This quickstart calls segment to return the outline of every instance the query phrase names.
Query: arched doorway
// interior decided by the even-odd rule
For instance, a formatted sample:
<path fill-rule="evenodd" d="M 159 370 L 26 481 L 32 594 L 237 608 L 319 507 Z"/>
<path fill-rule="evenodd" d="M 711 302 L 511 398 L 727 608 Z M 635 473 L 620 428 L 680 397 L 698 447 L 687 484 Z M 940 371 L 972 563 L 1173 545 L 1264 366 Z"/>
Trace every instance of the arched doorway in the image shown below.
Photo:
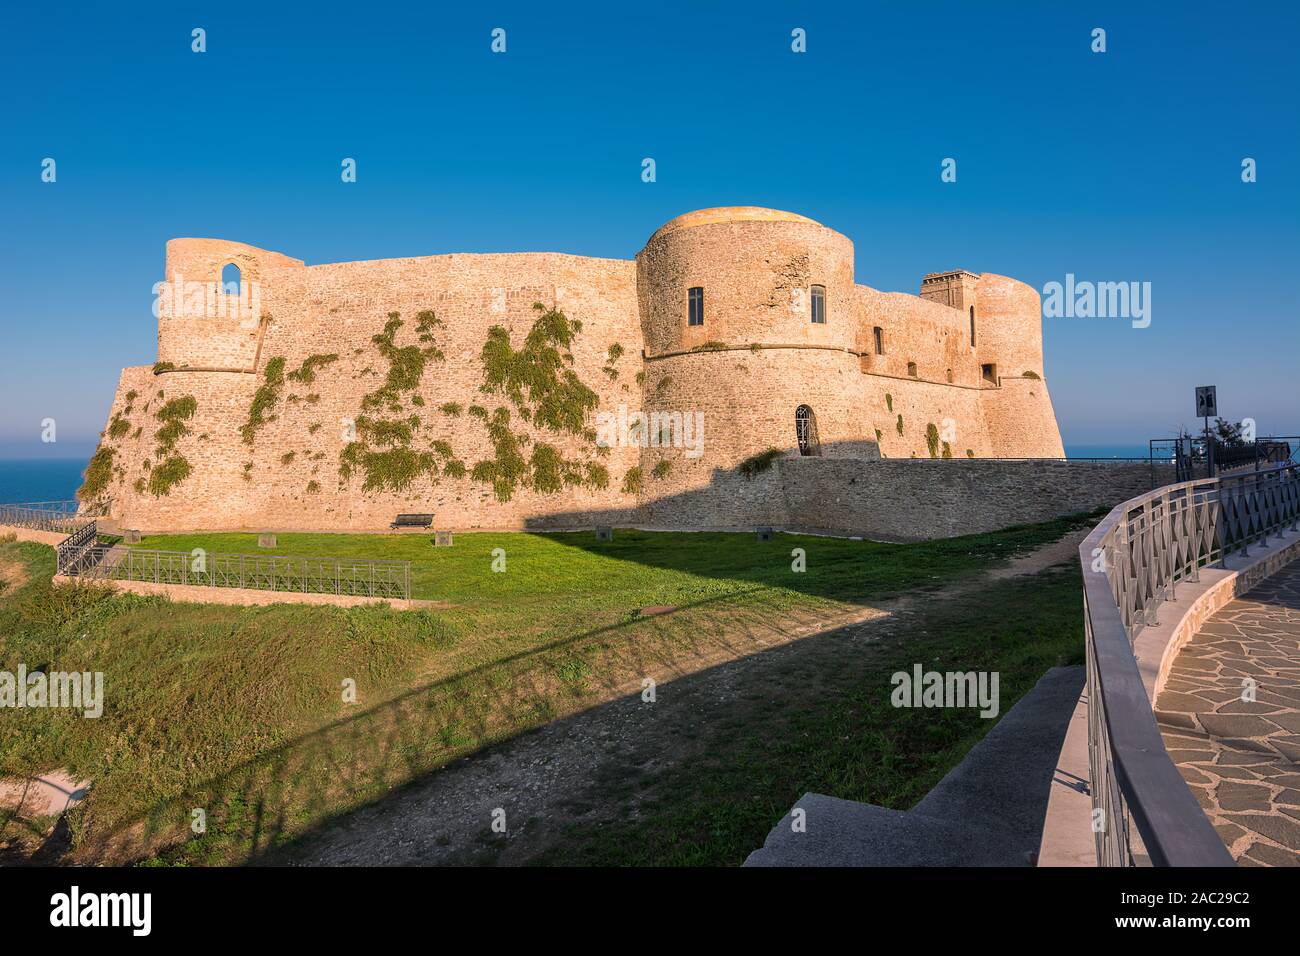
<path fill-rule="evenodd" d="M 797 407 L 795 415 L 796 435 L 799 452 L 801 456 L 820 456 L 820 445 L 817 430 L 815 415 L 810 406 L 804 404 Z"/>

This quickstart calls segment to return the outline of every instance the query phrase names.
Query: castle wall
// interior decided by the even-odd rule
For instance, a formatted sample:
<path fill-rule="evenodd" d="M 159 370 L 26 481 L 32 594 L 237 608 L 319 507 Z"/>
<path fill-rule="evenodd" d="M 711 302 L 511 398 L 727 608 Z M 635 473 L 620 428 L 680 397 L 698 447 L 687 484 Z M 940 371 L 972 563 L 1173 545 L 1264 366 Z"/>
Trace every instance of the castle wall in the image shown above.
<path fill-rule="evenodd" d="M 162 498 L 134 491 L 134 481 L 148 475 L 141 463 L 152 455 L 151 433 L 161 425 L 152 419 L 164 398 L 133 415 L 146 423 L 142 438 L 119 440 L 121 460 L 131 463 L 113 487 L 114 516 L 142 529 L 331 528 L 384 528 L 398 512 L 430 511 L 441 528 L 513 528 L 544 525 L 547 514 L 604 515 L 603 520 L 631 521 L 637 498 L 620 492 L 623 475 L 639 461 L 640 448 L 614 447 L 602 458 L 583 437 L 557 434 L 522 423 L 504 396 L 484 395 L 481 351 L 491 326 L 504 325 L 517 349 L 537 318 L 533 302 L 554 303 L 584 325 L 573 346 L 574 363 L 585 383 L 599 394 L 599 408 L 640 407 L 640 330 L 633 263 L 547 254 L 474 256 L 460 255 L 268 270 L 263 277 L 274 289 L 276 311 L 266 330 L 258 375 L 177 370 L 154 376 L 149 368 L 125 370 L 113 408 L 119 410 L 131 388 L 146 396 L 195 396 L 199 408 L 178 448 L 191 463 L 193 475 Z M 417 390 L 422 406 L 408 400 L 400 418 L 414 414 L 421 420 L 412 447 L 424 451 L 441 438 L 467 467 L 494 455 L 484 424 L 468 414 L 468 406 L 511 407 L 515 431 L 554 445 L 566 456 L 600 461 L 608 470 L 611 482 L 605 492 L 574 486 L 543 496 L 521 487 L 510 502 L 497 502 L 490 487 L 469 477 L 419 477 L 407 492 L 363 491 L 359 474 L 340 482 L 340 456 L 348 441 L 342 424 L 361 415 L 360 396 L 381 386 L 388 367 L 372 341 L 393 311 L 404 319 L 394 344 L 415 345 L 415 313 L 433 309 L 444 325 L 434 333 L 445 360 L 428 364 Z M 257 430 L 251 446 L 240 435 L 269 359 L 283 356 L 287 373 L 313 354 L 338 354 L 338 361 L 317 370 L 312 384 L 285 383 L 272 420 Z M 607 352 L 617 342 L 625 353 L 611 364 Z M 457 417 L 438 410 L 445 403 L 461 404 Z M 600 370 L 609 363 L 619 374 L 614 380 Z"/>
<path fill-rule="evenodd" d="M 786 459 L 777 463 L 788 528 L 860 535 L 881 540 L 922 540 L 991 531 L 1008 526 L 1107 508 L 1151 490 L 1153 473 L 1149 463 L 886 460 L 867 462 L 805 459 Z M 1174 481 L 1172 465 L 1155 467 L 1156 484 Z"/>
<path fill-rule="evenodd" d="M 229 262 L 261 297 L 255 321 L 226 301 L 230 314 L 164 313 L 159 322 L 159 368 L 124 369 L 111 414 L 131 421 L 103 439 L 114 451 L 113 514 L 127 526 L 150 530 L 215 529 L 380 529 L 399 512 L 434 512 L 436 526 L 455 529 L 568 527 L 601 524 L 704 527 L 787 523 L 786 490 L 770 476 L 743 477 L 736 466 L 769 448 L 797 457 L 795 409 L 812 407 L 822 459 L 854 460 L 809 474 L 844 475 L 876 458 L 1059 457 L 1061 444 L 1045 381 L 1042 364 L 1037 292 L 1007 277 L 960 272 L 928 275 L 920 297 L 854 285 L 854 247 L 847 238 L 809 219 L 773 210 L 728 207 L 679 216 L 655 233 L 634 262 L 553 254 L 450 255 L 308 266 L 288 256 L 222 240 L 178 239 L 167 244 L 166 279 L 173 283 L 216 283 Z M 557 433 L 525 420 L 506 396 L 485 394 L 482 352 L 492 326 L 503 326 L 518 350 L 537 319 L 536 301 L 581 322 L 566 369 L 598 394 L 597 410 L 704 419 L 703 453 L 695 458 L 682 446 L 597 448 L 592 433 Z M 364 474 L 340 474 L 352 435 L 346 425 L 361 416 L 414 422 L 408 449 L 421 455 L 445 447 L 467 469 L 496 455 L 486 423 L 469 413 L 478 404 L 487 416 L 505 407 L 526 458 L 543 441 L 569 461 L 606 469 L 608 485 L 569 484 L 550 492 L 518 484 L 510 501 L 497 500 L 490 482 L 448 472 L 420 473 L 406 490 L 364 488 Z M 437 346 L 443 358 L 429 361 L 417 386 L 380 411 L 363 411 L 362 398 L 384 384 L 389 362 L 376 342 L 392 312 L 401 318 L 393 348 Z M 188 462 L 192 473 L 161 496 L 147 490 L 158 461 L 158 408 L 187 395 L 198 405 L 174 451 Z M 282 359 L 286 374 L 331 354 L 311 382 L 286 380 L 250 442 L 242 432 L 270 364 Z M 688 288 L 705 289 L 705 324 L 687 324 Z M 825 287 L 826 324 L 811 323 L 812 286 Z M 420 339 L 416 316 L 433 310 L 441 324 Z M 969 313 L 977 315 L 977 344 L 970 343 Z M 981 373 L 984 362 L 998 365 L 995 380 Z M 883 354 L 876 354 L 874 328 L 882 329 Z"/>

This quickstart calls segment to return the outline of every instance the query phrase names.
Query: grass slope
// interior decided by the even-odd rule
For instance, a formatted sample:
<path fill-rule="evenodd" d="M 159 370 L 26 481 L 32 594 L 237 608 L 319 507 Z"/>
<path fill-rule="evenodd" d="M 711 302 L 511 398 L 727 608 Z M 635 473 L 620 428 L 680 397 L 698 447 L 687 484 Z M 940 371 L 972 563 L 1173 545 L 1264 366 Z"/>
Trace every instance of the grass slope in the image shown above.
<path fill-rule="evenodd" d="M 762 543 L 747 535 L 659 534 L 620 531 L 610 544 L 587 535 L 466 534 L 452 548 L 435 550 L 424 536 L 282 535 L 280 553 L 361 555 L 412 560 L 418 596 L 450 601 L 449 609 L 398 613 L 383 606 L 349 609 L 295 605 L 255 607 L 179 604 L 90 587 L 52 586 L 53 550 L 39 545 L 0 542 L 0 567 L 19 566 L 28 577 L 0 590 L 0 668 L 104 671 L 105 715 L 94 721 L 53 710 L 25 710 L 0 726 L 0 776 L 17 776 L 61 767 L 94 781 L 92 796 L 70 815 L 80 860 L 127 859 L 187 837 L 192 808 L 205 809 L 209 832 L 167 856 L 175 862 L 233 863 L 463 754 L 607 697 L 654 666 L 694 653 L 714 634 L 827 616 L 904 592 L 939 587 L 1065 534 L 1080 521 L 1063 519 L 991 534 L 907 546 L 781 535 Z M 147 539 L 146 546 L 256 553 L 253 536 L 208 535 Z M 642 619 L 641 607 L 677 605 L 674 614 Z M 791 571 L 793 548 L 807 550 L 807 572 Z M 491 571 L 494 548 L 506 549 L 507 572 Z M 342 681 L 356 681 L 358 702 L 342 701 Z"/>

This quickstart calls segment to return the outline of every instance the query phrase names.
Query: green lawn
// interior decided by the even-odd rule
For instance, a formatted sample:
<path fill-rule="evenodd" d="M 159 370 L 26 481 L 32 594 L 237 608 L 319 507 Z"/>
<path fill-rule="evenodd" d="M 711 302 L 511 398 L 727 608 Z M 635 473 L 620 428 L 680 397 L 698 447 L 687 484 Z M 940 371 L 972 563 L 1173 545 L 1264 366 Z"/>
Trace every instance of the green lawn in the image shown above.
<path fill-rule="evenodd" d="M 807 791 L 904 810 L 916 804 L 995 724 L 969 709 L 905 710 L 890 706 L 891 675 L 921 661 L 929 671 L 998 671 L 1001 718 L 1029 690 L 1049 667 L 1084 663 L 1080 570 L 1076 563 L 1023 578 L 996 582 L 966 594 L 958 604 L 927 604 L 902 640 L 874 645 L 862 654 L 844 657 L 831 682 L 832 693 L 773 696 L 718 733 L 727 745 L 700 747 L 690 758 L 649 779 L 600 780 L 610 797 L 629 807 L 636 792 L 636 818 L 570 828 L 562 845 L 531 861 L 548 865 L 737 865 L 762 844 L 769 831 Z"/>
<path fill-rule="evenodd" d="M 52 586 L 53 550 L 39 545 L 0 542 L 0 568 L 24 567 L 30 580 L 0 588 L 0 668 L 104 671 L 107 701 L 103 718 L 88 720 L 53 711 L 26 711 L 0 728 L 0 776 L 22 775 L 62 767 L 95 781 L 91 798 L 70 815 L 81 861 L 136 858 L 185 836 L 193 807 L 206 809 L 209 833 L 166 857 L 177 862 L 235 862 L 478 747 L 594 703 L 643 674 L 648 666 L 695 654 L 718 636 L 827 618 L 906 592 L 938 588 L 1065 534 L 1083 521 L 1065 519 L 991 534 L 904 546 L 782 535 L 762 544 L 751 535 L 620 532 L 607 544 L 587 534 L 464 534 L 451 549 L 435 549 L 426 535 L 281 534 L 276 553 L 408 559 L 416 597 L 447 602 L 447 606 L 422 611 L 295 605 L 255 607 L 185 604 L 85 587 Z M 253 534 L 148 537 L 141 547 L 258 554 Z M 360 699 L 345 704 L 340 689 L 344 680 L 355 681 Z M 806 550 L 807 571 L 791 571 L 791 550 Z M 640 608 L 673 605 L 675 613 L 643 619 Z M 506 573 L 490 570 L 496 547 L 506 550 Z"/>

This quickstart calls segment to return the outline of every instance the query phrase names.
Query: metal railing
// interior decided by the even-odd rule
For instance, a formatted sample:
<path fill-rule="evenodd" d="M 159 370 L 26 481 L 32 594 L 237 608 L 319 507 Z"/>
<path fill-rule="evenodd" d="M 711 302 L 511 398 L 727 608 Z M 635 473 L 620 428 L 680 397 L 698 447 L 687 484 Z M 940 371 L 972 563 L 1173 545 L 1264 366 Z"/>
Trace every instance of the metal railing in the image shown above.
<path fill-rule="evenodd" d="M 1134 654 L 1133 642 L 1144 626 L 1156 623 L 1159 605 L 1174 598 L 1177 583 L 1198 581 L 1200 569 L 1233 553 L 1249 554 L 1249 548 L 1286 529 L 1300 530 L 1300 466 L 1287 464 L 1266 471 L 1169 485 L 1115 507 L 1078 549 L 1083 570 L 1089 718 L 1089 746 L 1094 816 L 1101 811 L 1095 839 L 1099 864 L 1175 866 L 1233 865 L 1233 860 L 1167 754 Z"/>
<path fill-rule="evenodd" d="M 93 519 L 88 515 L 77 515 L 78 502 L 74 501 L 50 501 L 13 504 L 0 504 L 0 524 L 31 530 L 63 533 L 67 534 L 83 526 Z"/>
<path fill-rule="evenodd" d="M 58 573 L 91 581 L 136 581 L 149 583 L 263 590 L 268 591 L 400 599 L 410 598 L 410 561 L 274 555 L 250 555 L 144 549 L 98 543 L 96 522 L 92 519 L 56 547 Z"/>

